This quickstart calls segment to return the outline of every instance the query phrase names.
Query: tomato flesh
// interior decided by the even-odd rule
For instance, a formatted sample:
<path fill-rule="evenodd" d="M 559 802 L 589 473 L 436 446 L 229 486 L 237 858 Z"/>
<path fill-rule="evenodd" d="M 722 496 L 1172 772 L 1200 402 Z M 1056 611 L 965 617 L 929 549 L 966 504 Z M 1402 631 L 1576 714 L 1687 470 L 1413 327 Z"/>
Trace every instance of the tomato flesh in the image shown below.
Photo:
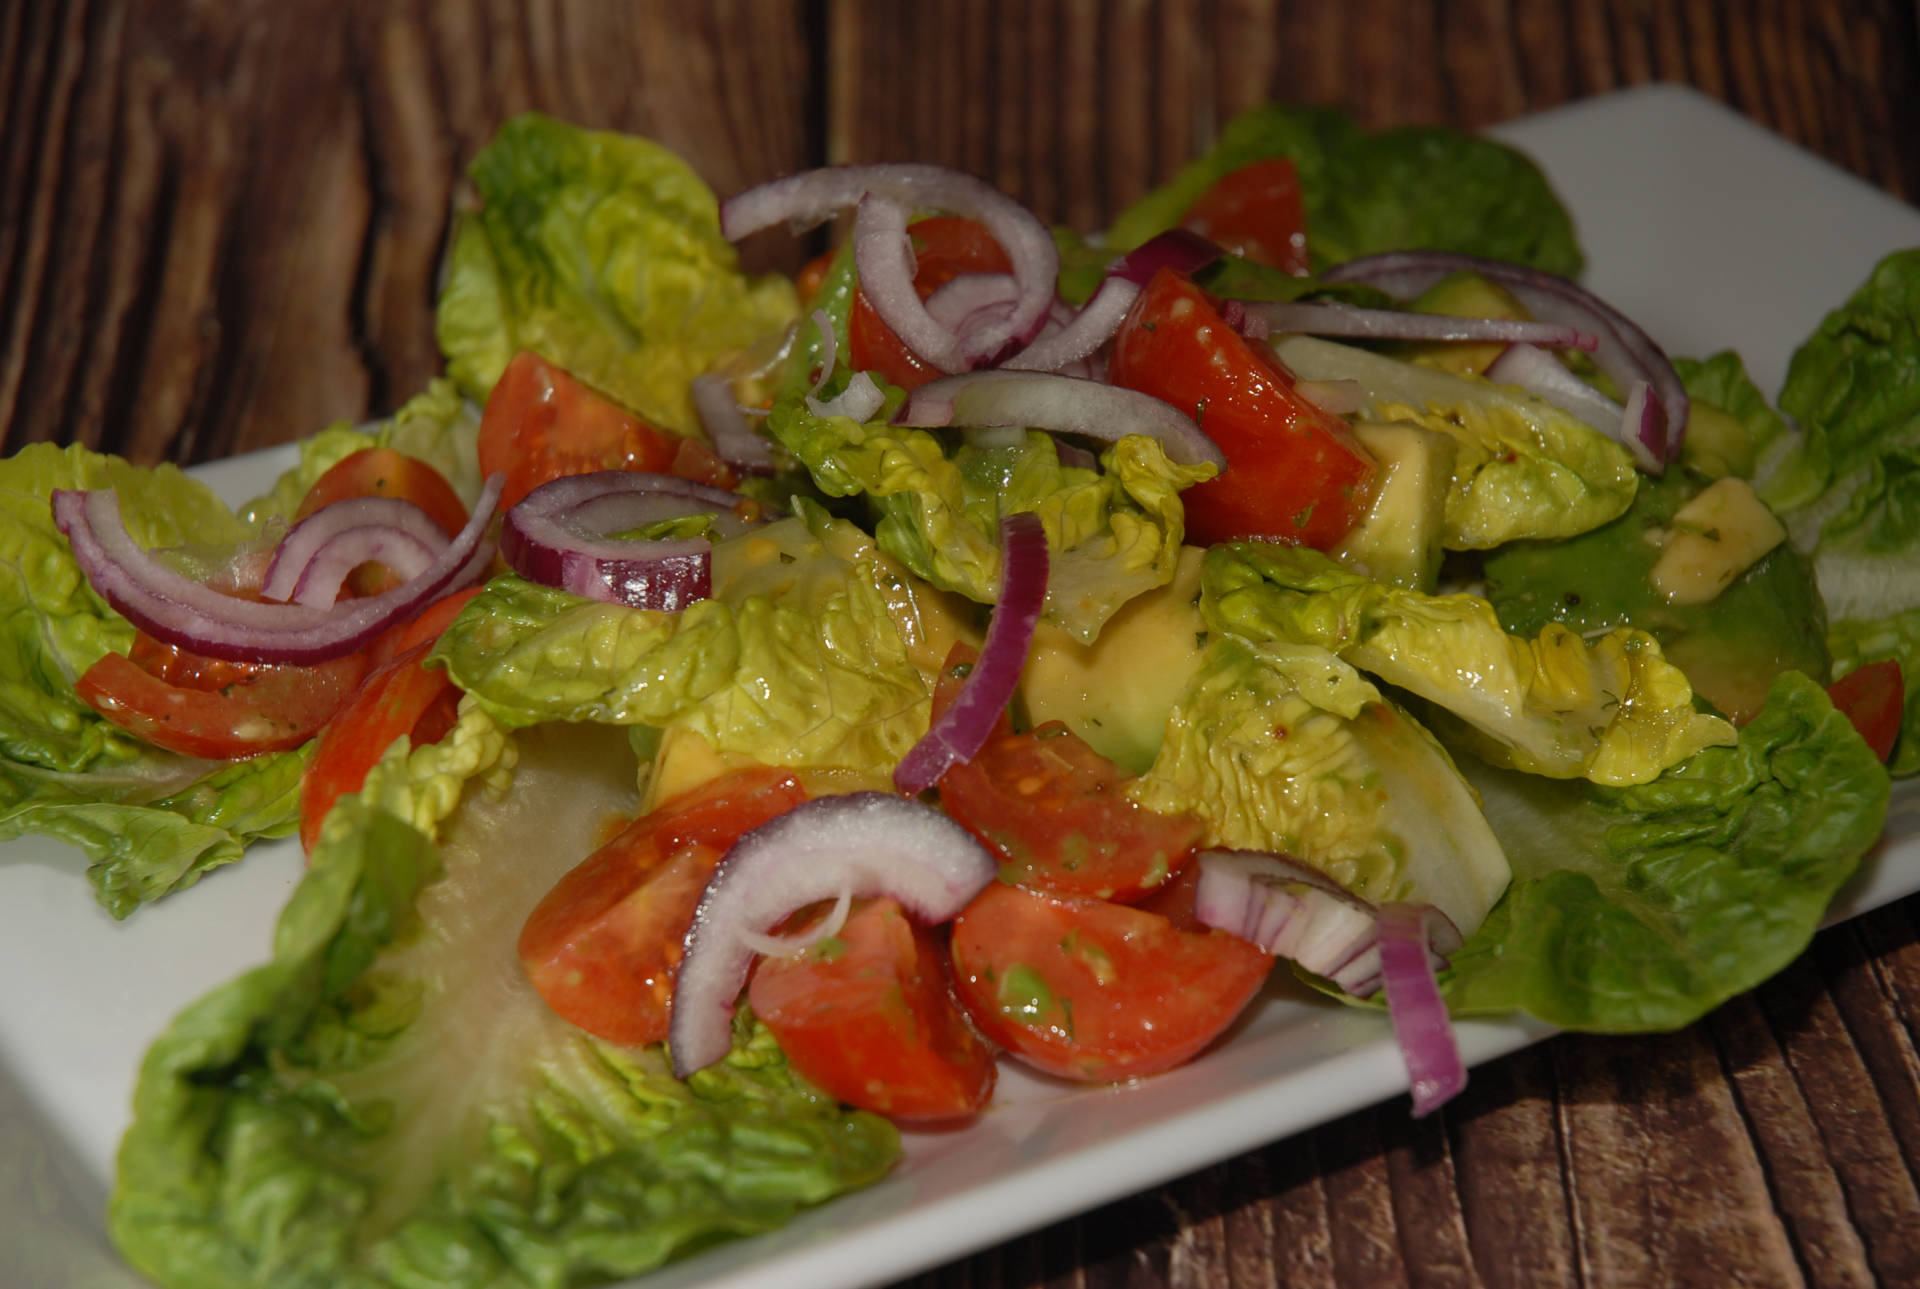
<path fill-rule="evenodd" d="M 951 998 L 944 952 L 934 932 L 912 923 L 894 900 L 858 901 L 837 932 L 794 956 L 761 958 L 749 985 L 749 1001 L 797 1070 L 825 1092 L 848 1104 L 907 1121 L 951 1120 L 978 1112 L 991 1097 L 996 1075 L 994 1050 L 972 1029 Z M 817 915 L 800 923 L 802 932 L 820 922 Z"/>
<path fill-rule="evenodd" d="M 1188 209 L 1182 225 L 1234 253 L 1300 277 L 1310 271 L 1304 202 L 1295 165 L 1290 158 L 1273 158 L 1248 164 L 1222 177 Z"/>
<path fill-rule="evenodd" d="M 150 671 L 126 654 L 107 654 L 90 666 L 76 683 L 76 695 L 106 719 L 152 745 L 190 756 L 229 760 L 300 747 L 351 700 L 369 665 L 365 656 L 353 654 L 307 666 L 229 664 L 157 645 L 147 653 L 156 669 L 177 679 Z M 244 674 L 233 674 L 234 667 L 248 667 Z"/>
<path fill-rule="evenodd" d="M 1183 492 L 1188 540 L 1202 545 L 1242 538 L 1268 538 L 1325 549 L 1337 544 L 1362 520 L 1371 502 L 1376 466 L 1343 421 L 1299 394 L 1295 377 L 1262 346 L 1251 344 L 1225 321 L 1206 292 L 1168 269 L 1157 271 L 1116 334 L 1108 372 L 1112 383 L 1152 394 L 1191 415 L 1227 456 L 1228 466 L 1219 476 Z"/>
<path fill-rule="evenodd" d="M 795 774 L 767 767 L 733 772 L 664 804 L 639 818 L 569 872 L 542 900 L 523 925 L 517 946 L 522 965 L 538 991 L 557 1014 L 598 1037 L 621 1044 L 645 1044 L 665 1039 L 684 937 L 700 897 L 724 853 L 740 835 L 805 801 L 807 794 Z"/>
<path fill-rule="evenodd" d="M 1186 930 L 1157 913 L 1101 900 L 1050 895 L 996 882 L 976 897 L 954 922 L 951 938 L 955 990 L 973 1023 L 990 1039 L 1026 1063 L 1054 1076 L 1081 1081 L 1113 1081 L 1165 1071 L 1190 1059 L 1229 1026 L 1262 987 L 1273 960 L 1250 943 L 1222 932 Z"/>
<path fill-rule="evenodd" d="M 503 474 L 506 481 L 499 508 L 505 510 L 539 485 L 567 475 L 606 470 L 668 472 L 678 454 L 680 438 L 656 428 L 581 383 L 570 374 L 531 351 L 522 351 L 511 361 L 487 399 L 477 442 L 482 475 Z"/>
<path fill-rule="evenodd" d="M 955 277 L 971 273 L 1011 273 L 1011 263 L 1005 252 L 980 223 L 963 218 L 940 216 L 919 220 L 908 226 L 915 250 L 914 289 L 923 301 Z M 881 319 L 863 292 L 856 289 L 848 317 L 849 363 L 854 370 L 877 372 L 885 380 L 904 389 L 912 389 L 944 374 L 915 355 Z"/>
<path fill-rule="evenodd" d="M 1134 777 L 1095 750 L 1057 720 L 1025 733 L 996 732 L 971 762 L 953 766 L 939 784 L 942 807 L 1000 856 L 1002 880 L 1047 891 L 1132 902 L 1156 888 L 1189 863 L 1204 828 L 1192 814 L 1160 815 L 1129 800 L 1125 789 Z"/>
<path fill-rule="evenodd" d="M 1902 670 L 1898 660 L 1886 659 L 1858 666 L 1827 688 L 1834 706 L 1847 717 L 1882 762 L 1888 761 L 1901 730 L 1905 704 L 1905 690 Z"/>

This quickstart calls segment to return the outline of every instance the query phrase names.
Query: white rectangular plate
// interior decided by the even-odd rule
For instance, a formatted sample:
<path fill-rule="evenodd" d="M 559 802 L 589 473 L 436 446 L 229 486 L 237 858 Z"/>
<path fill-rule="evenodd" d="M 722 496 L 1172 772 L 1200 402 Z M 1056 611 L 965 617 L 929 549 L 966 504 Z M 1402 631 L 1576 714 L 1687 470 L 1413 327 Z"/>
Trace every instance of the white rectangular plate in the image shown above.
<path fill-rule="evenodd" d="M 717 1248 L 633 1284 L 839 1289 L 894 1280 L 1403 1092 L 1407 1082 L 1384 1020 L 1276 989 L 1223 1045 L 1186 1068 L 1125 1088 L 1071 1088 L 1007 1070 L 994 1107 L 964 1131 L 910 1134 L 906 1161 L 886 1182 L 808 1213 L 782 1231 Z M 266 956 L 273 919 L 302 872 L 297 844 L 267 845 L 188 892 L 116 924 L 93 904 L 77 851 L 29 839 L 0 847 L 0 1248 L 10 1286 L 138 1285 L 107 1247 L 101 1215 L 141 1053 L 183 1004 Z M 1575 213 L 1590 262 L 1586 282 L 1680 355 L 1739 349 L 1763 390 L 1777 392 L 1791 351 L 1888 250 L 1920 243 L 1920 213 L 1688 90 L 1653 86 L 1585 102 L 1492 131 L 1535 156 Z M 1836 920 L 1920 890 L 1920 792 L 1898 790 L 1888 838 L 1835 905 Z M 283 449 L 206 467 L 200 472 L 233 500 L 258 493 L 291 458 Z M 1458 1027 L 1468 1061 L 1483 1062 L 1547 1035 L 1543 1025 L 1470 1023 Z"/>

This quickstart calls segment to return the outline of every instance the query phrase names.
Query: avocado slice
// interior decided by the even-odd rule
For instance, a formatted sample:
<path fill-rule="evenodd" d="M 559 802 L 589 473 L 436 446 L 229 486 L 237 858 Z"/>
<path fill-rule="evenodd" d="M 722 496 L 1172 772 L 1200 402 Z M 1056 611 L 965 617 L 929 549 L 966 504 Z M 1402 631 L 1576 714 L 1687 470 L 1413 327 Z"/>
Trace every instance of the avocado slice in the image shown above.
<path fill-rule="evenodd" d="M 1485 591 L 1506 631 L 1532 636 L 1552 621 L 1584 634 L 1629 624 L 1653 634 L 1667 657 L 1687 675 L 1697 694 L 1738 724 L 1758 713 L 1775 676 L 1796 669 L 1825 684 L 1831 663 L 1826 641 L 1826 614 L 1806 555 L 1782 542 L 1705 604 L 1672 604 L 1654 587 L 1650 576 L 1662 552 L 1661 539 L 1679 509 L 1708 485 L 1707 477 L 1686 469 L 1670 469 L 1662 479 L 1643 478 L 1631 508 L 1618 519 L 1580 536 L 1556 542 L 1515 542 L 1488 554 L 1484 562 Z"/>
<path fill-rule="evenodd" d="M 1457 459 L 1457 441 L 1450 436 L 1408 422 L 1356 424 L 1352 432 L 1378 463 L 1375 497 L 1364 520 L 1330 553 L 1344 564 L 1374 580 L 1429 593 L 1435 589 L 1444 554 L 1445 506 Z"/>

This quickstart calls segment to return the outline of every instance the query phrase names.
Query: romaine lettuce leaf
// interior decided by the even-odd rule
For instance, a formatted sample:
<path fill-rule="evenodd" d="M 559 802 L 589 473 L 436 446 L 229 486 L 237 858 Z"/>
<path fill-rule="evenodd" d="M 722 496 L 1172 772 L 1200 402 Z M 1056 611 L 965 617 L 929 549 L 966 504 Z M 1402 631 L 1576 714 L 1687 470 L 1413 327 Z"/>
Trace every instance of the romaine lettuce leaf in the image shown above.
<path fill-rule="evenodd" d="M 1275 347 L 1282 360 L 1305 380 L 1357 380 L 1364 398 L 1362 413 L 1373 421 L 1405 420 L 1448 435 L 1458 442 L 1454 475 L 1446 502 L 1444 545 L 1450 549 L 1488 549 L 1513 540 L 1563 538 L 1593 529 L 1623 513 L 1631 503 L 1639 480 L 1628 451 L 1612 438 L 1524 390 L 1407 363 L 1359 348 L 1304 336 L 1290 336 Z"/>
<path fill-rule="evenodd" d="M 49 497 L 55 488 L 112 488 L 119 494 L 129 533 L 144 546 L 181 550 L 190 564 L 193 548 L 226 553 L 255 535 L 203 484 L 170 465 L 147 469 L 85 448 L 34 444 L 0 463 L 0 737 L 0 839 L 41 832 L 75 843 L 87 853 L 97 898 L 115 917 L 124 917 L 140 904 L 191 884 L 208 870 L 238 858 L 253 837 L 282 835 L 294 828 L 300 757 L 275 753 L 232 764 L 196 760 L 150 747 L 102 718 L 76 696 L 74 683 L 100 656 L 130 648 L 135 629 L 94 593 L 52 520 Z"/>
<path fill-rule="evenodd" d="M 468 168 L 483 205 L 458 219 L 437 314 L 437 332 L 451 378 L 464 395 L 481 404 L 517 350 L 532 349 L 659 427 L 687 434 L 699 427 L 688 392 L 691 379 L 790 320 L 797 308 L 791 282 L 775 274 L 753 281 L 740 274 L 734 249 L 719 233 L 716 199 L 690 166 L 660 145 L 632 136 L 580 129 L 530 112 L 509 120 Z"/>
<path fill-rule="evenodd" d="M 1535 164 L 1521 153 L 1491 140 L 1445 128 L 1407 126 L 1369 134 L 1343 113 L 1331 109 L 1270 104 L 1251 108 L 1226 124 L 1213 147 L 1121 214 L 1108 231 L 1106 244 L 1126 250 L 1179 223 L 1193 203 L 1227 173 L 1258 160 L 1287 155 L 1295 162 L 1306 207 L 1309 247 L 1317 266 L 1373 252 L 1413 248 L 1458 251 L 1532 265 L 1569 276 L 1577 275 L 1583 262 L 1570 217 Z"/>
<path fill-rule="evenodd" d="M 1176 704 L 1152 768 L 1128 789 L 1138 803 L 1163 812 L 1192 811 L 1206 823 L 1205 844 L 1280 852 L 1316 867 L 1369 901 L 1430 901 L 1466 932 L 1478 927 L 1508 881 L 1508 864 L 1459 771 L 1434 738 L 1343 660 L 1313 644 L 1253 643 L 1225 633 L 1214 635 L 1191 682 Z"/>
<path fill-rule="evenodd" d="M 603 1045 L 553 1015 L 526 980 L 514 951 L 519 924 L 547 889 L 596 843 L 610 815 L 633 810 L 635 766 L 619 731 L 534 729 L 509 737 L 471 704 L 443 743 L 409 752 L 402 742 L 333 813 L 275 932 L 272 960 L 191 1004 L 155 1043 L 143 1064 L 110 1209 L 110 1234 L 127 1259 L 162 1285 L 208 1289 L 236 1286 L 550 1286 L 639 1273 L 705 1240 L 777 1226 L 798 1208 L 878 1178 L 898 1156 L 896 1131 L 877 1116 L 845 1112 L 794 1077 L 772 1040 L 742 1012 L 731 1056 L 683 1084 L 671 1078 L 662 1049 Z"/>
<path fill-rule="evenodd" d="M 1554 778 L 1582 777 L 1613 785 L 1646 782 L 1705 747 L 1733 743 L 1735 730 L 1724 719 L 1695 710 L 1691 685 L 1644 631 L 1621 627 L 1589 640 L 1553 622 L 1531 639 L 1507 635 L 1488 600 L 1466 593 L 1435 596 L 1366 579 L 1314 550 L 1264 543 L 1238 543 L 1214 548 L 1207 559 L 1202 610 L 1211 626 L 1251 639 L 1318 645 L 1384 682 L 1409 691 L 1457 717 L 1480 736 L 1467 742 L 1481 757 Z"/>
<path fill-rule="evenodd" d="M 1760 715 L 1741 730 L 1738 746 L 1707 749 L 1651 783 L 1615 790 L 1469 766 L 1514 867 L 1514 885 L 1478 933 L 1455 956 L 1442 982 L 1455 1015 L 1526 1012 L 1559 1027 L 1627 1033 L 1678 1028 L 1779 971 L 1806 947 L 1835 894 L 1883 829 L 1889 800 L 1889 777 L 1845 717 L 1835 712 L 1819 685 L 1796 671 L 1781 675 Z"/>
<path fill-rule="evenodd" d="M 589 600 L 510 577 L 495 578 L 451 626 L 436 650 L 457 683 L 504 724 L 515 727 L 552 720 L 691 728 L 721 753 L 741 753 L 770 764 L 889 770 L 927 729 L 932 679 L 946 653 L 930 642 L 952 636 L 942 596 L 912 582 L 862 531 L 802 501 L 799 514 L 715 546 L 714 596 L 678 613 L 651 612 Z"/>

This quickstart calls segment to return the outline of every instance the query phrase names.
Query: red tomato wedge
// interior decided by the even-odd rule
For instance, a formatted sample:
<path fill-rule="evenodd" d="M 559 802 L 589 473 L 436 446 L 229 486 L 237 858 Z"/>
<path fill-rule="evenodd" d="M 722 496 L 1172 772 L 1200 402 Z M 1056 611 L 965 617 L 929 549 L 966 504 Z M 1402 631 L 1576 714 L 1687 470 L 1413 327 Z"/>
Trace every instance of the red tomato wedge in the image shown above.
<path fill-rule="evenodd" d="M 76 683 L 76 694 L 109 721 L 153 745 L 186 755 L 214 759 L 239 759 L 266 752 L 290 750 L 302 746 L 350 700 L 369 666 L 366 657 L 355 654 L 308 666 L 221 663 L 153 642 L 148 655 L 159 675 L 124 654 L 107 654 L 89 667 Z"/>
<path fill-rule="evenodd" d="M 1196 201 L 1183 218 L 1182 225 L 1234 253 L 1300 277 L 1310 271 L 1304 202 L 1294 161 L 1283 157 L 1255 162 L 1228 173 Z"/>
<path fill-rule="evenodd" d="M 1898 660 L 1886 659 L 1864 664 L 1832 683 L 1827 690 L 1835 707 L 1847 717 L 1882 762 L 1889 759 L 1901 729 L 1905 704 L 1904 678 Z"/>
<path fill-rule="evenodd" d="M 1009 273 L 1012 265 L 1005 252 L 981 224 L 964 218 L 941 216 L 918 220 L 909 226 L 915 253 L 915 290 L 923 300 L 954 278 L 969 273 Z M 862 292 L 856 291 L 849 314 L 849 363 L 854 370 L 874 371 L 891 384 L 910 390 L 944 374 L 914 355 L 879 316 Z"/>
<path fill-rule="evenodd" d="M 452 593 L 435 601 L 409 621 L 396 625 L 375 639 L 368 649 L 376 667 L 418 645 L 434 643 L 471 600 L 481 592 L 484 586 L 474 585 Z"/>
<path fill-rule="evenodd" d="M 1241 538 L 1268 538 L 1325 549 L 1339 543 L 1368 512 L 1377 467 L 1343 422 L 1298 393 L 1294 376 L 1261 345 L 1251 344 L 1223 319 L 1209 296 L 1191 282 L 1164 268 L 1154 275 L 1115 336 L 1109 370 L 1111 382 L 1159 397 L 1191 415 L 1223 451 L 1229 463 L 1224 473 L 1183 493 L 1188 540 L 1205 545 Z"/>
<path fill-rule="evenodd" d="M 990 1100 L 995 1081 L 995 1051 L 973 1031 L 951 997 L 945 953 L 934 931 L 914 925 L 895 901 L 857 901 L 840 930 L 797 955 L 761 958 L 749 985 L 749 998 L 755 1014 L 767 1025 L 796 1069 L 819 1088 L 843 1102 L 905 1121 L 953 1120 L 975 1113 Z M 820 913 L 797 924 L 802 933 L 825 916 Z"/>
<path fill-rule="evenodd" d="M 1193 815 L 1161 815 L 1138 805 L 1125 795 L 1133 776 L 1095 750 L 1057 720 L 1025 733 L 996 732 L 972 761 L 949 768 L 939 785 L 942 807 L 1002 857 L 1001 880 L 1049 892 L 1133 902 L 1155 889 L 1188 864 L 1203 832 L 1201 821 Z"/>
<path fill-rule="evenodd" d="M 524 970 L 548 1004 L 561 1016 L 598 1037 L 621 1044 L 645 1044 L 665 1039 L 683 939 L 700 897 L 724 853 L 742 834 L 800 804 L 808 796 L 798 777 L 788 771 L 757 767 L 733 772 L 667 802 L 638 819 L 568 873 L 540 902 L 522 928 L 517 947 Z"/>
<path fill-rule="evenodd" d="M 375 670 L 344 709 L 321 729 L 302 777 L 300 800 L 300 838 L 309 853 L 318 839 L 321 823 L 339 797 L 359 792 L 367 775 L 396 739 L 408 735 L 416 746 L 439 741 L 455 723 L 460 692 L 443 668 L 424 665 L 433 643 L 432 636 L 412 645 Z"/>
<path fill-rule="evenodd" d="M 988 1038 L 1032 1066 L 1059 1077 L 1083 1081 L 1113 1081 L 1164 1071 L 1190 1059 L 1230 1025 L 1266 980 L 1273 959 L 1248 942 L 1222 932 L 1186 930 L 1156 913 L 1096 899 L 1052 896 L 996 882 L 981 893 L 955 921 L 950 940 L 956 990 L 970 1018 Z"/>
<path fill-rule="evenodd" d="M 482 474 L 504 473 L 507 481 L 499 505 L 502 512 L 539 485 L 561 476 L 603 470 L 669 472 L 680 448 L 680 437 L 653 427 L 532 351 L 522 351 L 511 361 L 487 399 L 477 442 Z"/>

